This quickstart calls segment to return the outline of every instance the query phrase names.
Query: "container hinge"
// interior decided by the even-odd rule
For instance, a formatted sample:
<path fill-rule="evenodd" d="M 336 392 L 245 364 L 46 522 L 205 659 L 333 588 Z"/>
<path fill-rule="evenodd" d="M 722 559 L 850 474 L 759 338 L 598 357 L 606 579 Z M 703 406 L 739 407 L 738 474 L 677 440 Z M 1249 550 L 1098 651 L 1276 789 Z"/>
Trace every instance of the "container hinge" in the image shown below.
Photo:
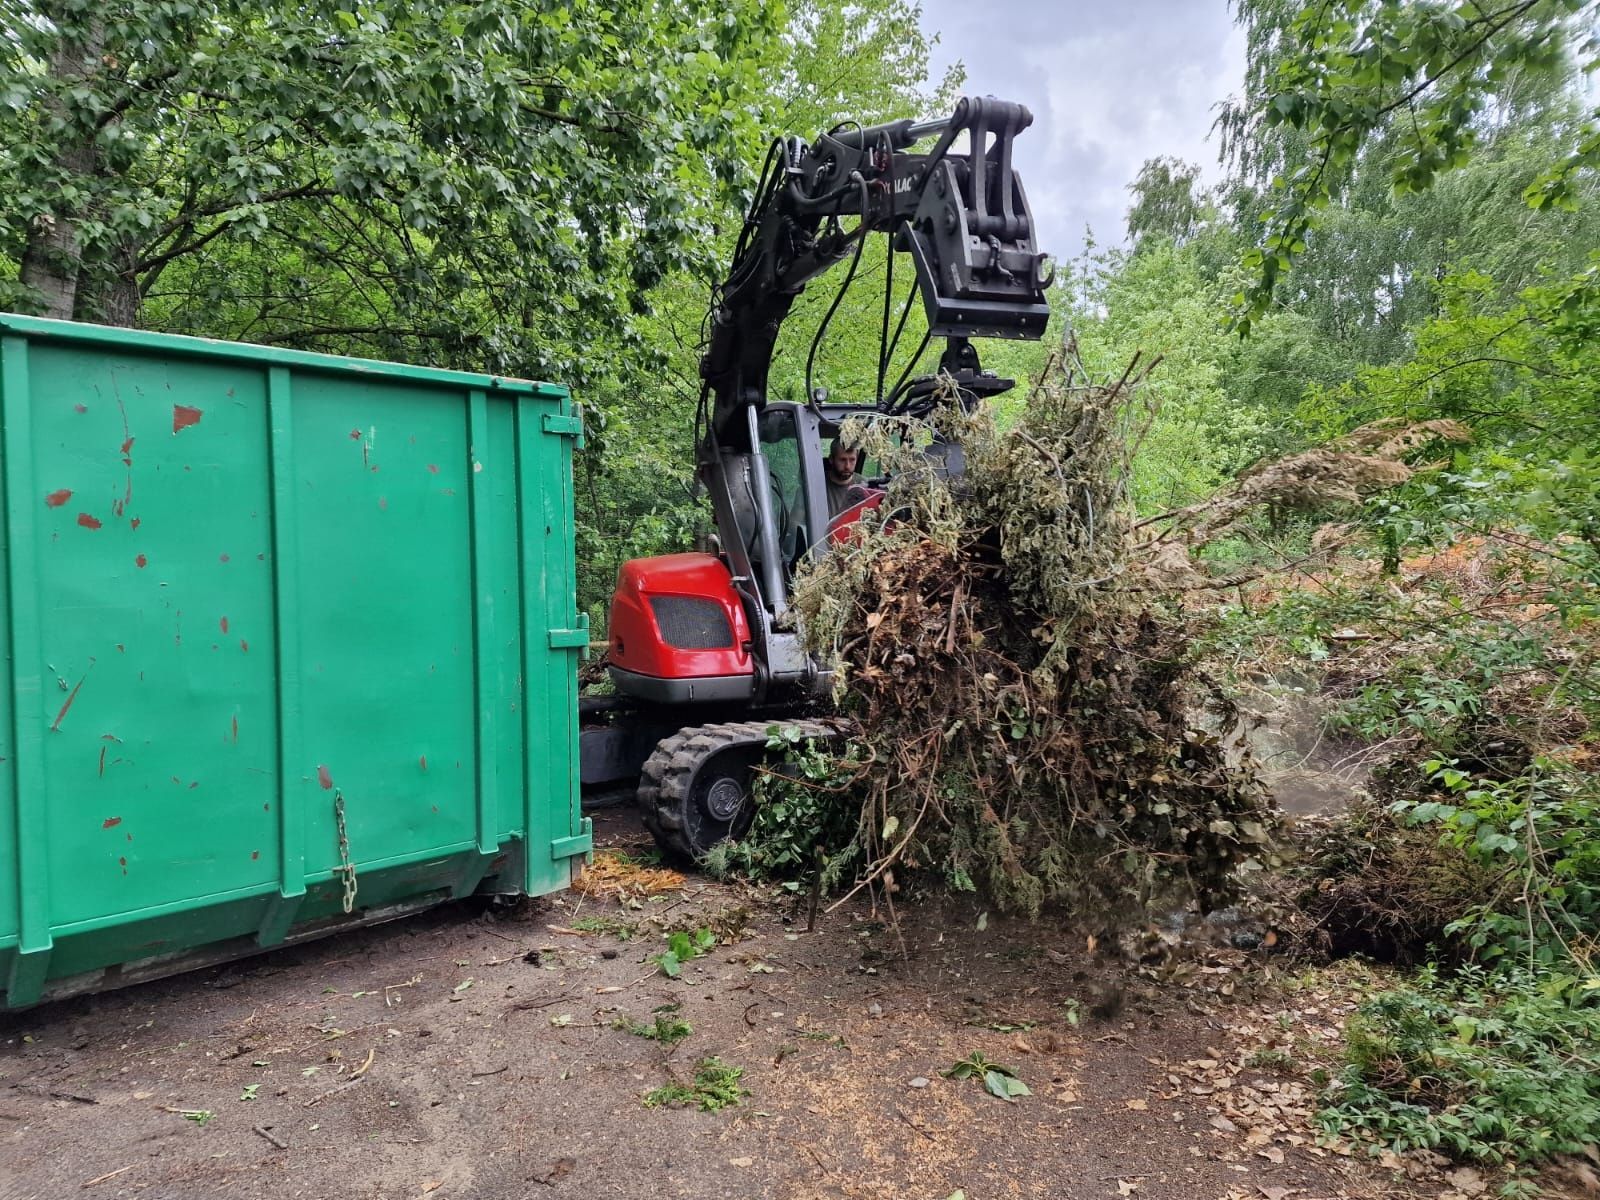
<path fill-rule="evenodd" d="M 543 431 L 548 434 L 573 437 L 577 448 L 581 449 L 585 446 L 583 422 L 581 412 L 575 411 L 571 413 L 547 413 L 542 416 Z"/>
<path fill-rule="evenodd" d="M 589 619 L 587 614 L 581 614 L 576 617 L 573 628 L 551 628 L 548 633 L 548 644 L 551 649 L 587 649 L 590 639 Z"/>
<path fill-rule="evenodd" d="M 590 854 L 593 850 L 592 822 L 589 817 L 581 818 L 580 832 L 572 836 L 554 839 L 551 844 L 552 859 L 557 861 L 577 856 Z"/>

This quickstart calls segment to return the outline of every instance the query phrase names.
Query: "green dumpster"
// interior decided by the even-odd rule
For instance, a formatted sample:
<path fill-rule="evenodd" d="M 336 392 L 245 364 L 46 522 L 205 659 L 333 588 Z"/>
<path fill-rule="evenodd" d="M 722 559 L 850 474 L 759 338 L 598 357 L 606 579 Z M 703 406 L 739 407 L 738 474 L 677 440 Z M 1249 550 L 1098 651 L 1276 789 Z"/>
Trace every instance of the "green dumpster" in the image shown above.
<path fill-rule="evenodd" d="M 0 314 L 0 985 L 0 1006 L 13 1007 L 214 962 L 481 890 L 538 894 L 565 887 L 591 839 L 578 809 L 575 653 L 588 639 L 575 613 L 571 453 L 581 428 L 565 389 L 545 384 Z"/>

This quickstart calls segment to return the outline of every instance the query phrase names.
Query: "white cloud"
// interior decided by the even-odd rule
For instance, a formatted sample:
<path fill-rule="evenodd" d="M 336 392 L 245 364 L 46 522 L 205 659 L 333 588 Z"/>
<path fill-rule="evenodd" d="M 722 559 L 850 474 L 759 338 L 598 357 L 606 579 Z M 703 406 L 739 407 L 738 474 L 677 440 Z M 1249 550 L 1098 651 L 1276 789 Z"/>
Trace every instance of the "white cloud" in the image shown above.
<path fill-rule="evenodd" d="M 1130 0 L 1111 4 L 1088 0 L 996 0 L 976 8 L 969 0 L 923 0 L 923 29 L 940 37 L 935 52 L 935 74 L 957 59 L 967 67 L 966 91 L 1023 102 L 1035 112 L 1034 126 L 1017 141 L 1017 159 L 1040 232 L 1041 247 L 1064 259 L 1080 251 L 1085 224 L 1101 244 L 1122 240 L 1128 187 L 1145 159 L 1167 154 L 1200 164 L 1209 178 L 1218 177 L 1215 142 L 1206 141 L 1215 116 L 1213 106 L 1239 88 L 1244 64 L 1243 34 L 1233 26 L 1224 0 Z"/>

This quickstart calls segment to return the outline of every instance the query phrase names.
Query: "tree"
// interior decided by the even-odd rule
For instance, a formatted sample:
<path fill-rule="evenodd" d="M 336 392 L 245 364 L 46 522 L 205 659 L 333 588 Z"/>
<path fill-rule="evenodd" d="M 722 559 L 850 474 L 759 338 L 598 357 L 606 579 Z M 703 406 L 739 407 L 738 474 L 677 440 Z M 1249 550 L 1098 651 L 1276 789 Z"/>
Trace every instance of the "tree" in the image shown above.
<path fill-rule="evenodd" d="M 1380 146 L 1391 188 L 1400 193 L 1424 191 L 1442 174 L 1466 165 L 1484 132 L 1515 116 L 1527 83 L 1568 76 L 1573 34 L 1600 12 L 1596 0 L 1461 0 L 1450 4 L 1422 0 L 1237 0 L 1250 43 L 1246 97 L 1227 106 L 1220 121 L 1226 148 L 1242 171 L 1273 180 L 1262 214 L 1266 230 L 1246 259 L 1252 278 L 1237 297 L 1241 333 L 1269 308 L 1281 278 L 1300 255 L 1323 214 L 1375 146 Z M 1584 171 L 1600 162 L 1600 118 L 1567 128 L 1566 147 L 1525 190 L 1534 207 L 1570 205 Z"/>
<path fill-rule="evenodd" d="M 581 364 L 572 347 L 623 324 L 646 288 L 704 254 L 718 192 L 737 183 L 751 90 L 774 53 L 772 10 L 755 0 L 611 6 L 592 0 L 527 5 L 509 0 L 297 3 L 232 0 L 10 0 L 0 95 L 0 180 L 8 197 L 0 213 L 0 249 L 21 266 L 2 303 L 67 315 L 277 343 L 571 377 Z"/>
<path fill-rule="evenodd" d="M 1126 218 L 1127 231 L 1136 248 L 1151 238 L 1164 239 L 1180 246 L 1193 236 L 1210 206 L 1208 199 L 1198 187 L 1200 167 L 1178 159 L 1164 156 L 1144 161 L 1136 180 L 1126 189 L 1134 196 Z"/>
<path fill-rule="evenodd" d="M 1272 445 L 1271 415 L 1249 401 L 1232 382 L 1242 348 L 1224 334 L 1217 319 L 1230 280 L 1205 278 L 1192 248 L 1147 238 L 1137 252 L 1109 251 L 1095 263 L 1072 321 L 1086 366 L 1095 377 L 1116 379 L 1139 353 L 1147 364 L 1157 355 L 1161 359 L 1141 391 L 1157 405 L 1148 429 L 1141 434 L 1133 461 L 1133 499 L 1142 512 L 1161 511 L 1194 502 L 1262 455 Z"/>
<path fill-rule="evenodd" d="M 1600 326 L 1600 307 L 1591 303 L 1590 280 L 1581 276 L 1530 286 L 1508 303 L 1494 280 L 1479 271 L 1463 270 L 1439 281 L 1440 312 L 1413 330 L 1414 352 L 1400 363 L 1366 367 L 1336 388 L 1315 391 L 1305 400 L 1304 413 L 1318 430 L 1333 435 L 1375 419 L 1398 416 L 1411 420 L 1447 418 L 1466 423 L 1474 432 L 1477 450 L 1458 457 L 1500 470 L 1508 491 L 1522 491 L 1553 464 L 1569 460 L 1592 472 L 1592 448 L 1600 442 L 1600 353 L 1594 337 Z M 1589 273 L 1600 274 L 1600 259 Z"/>

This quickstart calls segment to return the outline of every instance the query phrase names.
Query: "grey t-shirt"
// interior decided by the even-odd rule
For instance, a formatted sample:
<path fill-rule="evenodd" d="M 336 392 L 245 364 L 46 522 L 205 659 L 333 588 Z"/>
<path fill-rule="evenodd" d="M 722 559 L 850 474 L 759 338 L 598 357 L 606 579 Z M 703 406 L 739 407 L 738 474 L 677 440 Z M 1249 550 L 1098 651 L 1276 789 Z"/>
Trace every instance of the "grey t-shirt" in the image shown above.
<path fill-rule="evenodd" d="M 859 493 L 852 497 L 852 492 L 864 486 L 864 478 L 858 474 L 854 474 L 847 483 L 839 484 L 830 476 L 825 476 L 830 520 L 861 500 Z"/>

